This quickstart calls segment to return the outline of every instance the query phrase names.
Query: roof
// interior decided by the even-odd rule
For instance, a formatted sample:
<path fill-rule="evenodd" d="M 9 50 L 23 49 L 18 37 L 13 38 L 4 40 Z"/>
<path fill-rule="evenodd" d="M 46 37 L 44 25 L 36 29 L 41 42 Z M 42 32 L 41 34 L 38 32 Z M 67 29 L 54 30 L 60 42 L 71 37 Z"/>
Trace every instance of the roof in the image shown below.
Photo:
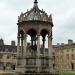
<path fill-rule="evenodd" d="M 56 49 L 64 49 L 68 48 L 66 49 L 75 48 L 75 43 L 71 43 L 73 44 L 69 44 L 59 45 L 53 45 L 53 48 Z"/>
<path fill-rule="evenodd" d="M 32 20 L 37 21 L 39 20 L 40 21 L 52 22 L 52 15 L 48 16 L 46 12 L 42 9 L 42 10 L 39 9 L 37 0 L 35 0 L 34 3 L 33 9 L 32 7 L 31 10 L 27 11 L 29 10 L 26 11 L 28 12 L 22 13 L 21 14 L 18 18 L 18 22 L 27 21 L 34 21 Z"/>
<path fill-rule="evenodd" d="M 17 51 L 17 46 L 7 45 L 0 45 L 0 51 L 5 51 L 3 52 L 9 51 L 7 52 L 12 52 L 15 51 L 13 52 Z"/>

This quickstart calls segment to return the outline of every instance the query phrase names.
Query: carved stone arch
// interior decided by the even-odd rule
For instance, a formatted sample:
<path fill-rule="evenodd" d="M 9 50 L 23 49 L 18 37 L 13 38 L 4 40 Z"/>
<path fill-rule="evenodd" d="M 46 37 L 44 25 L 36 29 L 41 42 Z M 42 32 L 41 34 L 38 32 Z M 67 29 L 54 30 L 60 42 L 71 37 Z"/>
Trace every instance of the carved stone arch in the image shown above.
<path fill-rule="evenodd" d="M 48 29 L 44 29 L 46 28 L 42 29 L 41 29 L 40 33 L 42 37 L 45 37 L 48 33 Z"/>
<path fill-rule="evenodd" d="M 36 36 L 37 35 L 37 31 L 35 29 L 31 28 L 32 29 L 29 29 L 26 33 L 31 36 Z"/>
<path fill-rule="evenodd" d="M 41 39 L 42 41 L 42 46 L 44 50 L 46 45 L 45 41 L 46 43 L 46 38 L 48 34 L 48 29 L 44 28 L 40 30 L 42 31 L 40 33 L 42 37 Z"/>
<path fill-rule="evenodd" d="M 31 41 L 30 39 L 30 43 L 31 49 L 36 50 L 37 46 L 36 45 L 36 41 L 37 37 L 36 39 L 37 31 L 34 29 L 33 28 L 29 29 L 26 33 L 27 33 L 28 36 L 29 34 Z"/>

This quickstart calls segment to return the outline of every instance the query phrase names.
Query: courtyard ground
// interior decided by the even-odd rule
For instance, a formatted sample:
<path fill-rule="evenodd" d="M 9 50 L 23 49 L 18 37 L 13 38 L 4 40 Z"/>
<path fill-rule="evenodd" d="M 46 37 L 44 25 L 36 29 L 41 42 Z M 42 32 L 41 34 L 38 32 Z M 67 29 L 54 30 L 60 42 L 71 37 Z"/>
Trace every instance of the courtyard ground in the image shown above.
<path fill-rule="evenodd" d="M 68 72 L 64 71 L 66 72 L 60 72 L 60 75 L 75 75 L 75 72 L 73 71 L 74 72 L 70 71 L 72 72 Z"/>

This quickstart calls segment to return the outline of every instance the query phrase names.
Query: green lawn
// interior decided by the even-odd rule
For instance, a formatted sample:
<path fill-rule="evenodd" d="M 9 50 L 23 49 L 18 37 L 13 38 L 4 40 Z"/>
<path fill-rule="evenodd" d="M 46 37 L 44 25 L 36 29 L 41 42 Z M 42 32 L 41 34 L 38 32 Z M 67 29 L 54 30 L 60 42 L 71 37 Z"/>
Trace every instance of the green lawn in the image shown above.
<path fill-rule="evenodd" d="M 75 75 L 75 72 L 60 72 L 60 75 Z"/>

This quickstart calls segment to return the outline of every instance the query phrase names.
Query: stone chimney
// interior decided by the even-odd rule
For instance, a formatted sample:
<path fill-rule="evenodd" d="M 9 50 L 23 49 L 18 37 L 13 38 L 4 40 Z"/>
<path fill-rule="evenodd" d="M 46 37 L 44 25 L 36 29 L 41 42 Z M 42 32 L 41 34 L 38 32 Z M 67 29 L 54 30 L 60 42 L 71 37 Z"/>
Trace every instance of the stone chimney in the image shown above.
<path fill-rule="evenodd" d="M 14 46 L 15 46 L 15 41 L 11 41 L 11 45 Z"/>
<path fill-rule="evenodd" d="M 4 41 L 1 37 L 0 41 L 0 45 L 4 45 Z"/>
<path fill-rule="evenodd" d="M 61 43 L 61 45 L 64 45 L 64 43 Z"/>
<path fill-rule="evenodd" d="M 58 47 L 60 44 L 61 43 L 57 43 Z"/>
<path fill-rule="evenodd" d="M 72 44 L 73 42 L 73 40 L 69 39 L 68 42 L 68 44 Z"/>

